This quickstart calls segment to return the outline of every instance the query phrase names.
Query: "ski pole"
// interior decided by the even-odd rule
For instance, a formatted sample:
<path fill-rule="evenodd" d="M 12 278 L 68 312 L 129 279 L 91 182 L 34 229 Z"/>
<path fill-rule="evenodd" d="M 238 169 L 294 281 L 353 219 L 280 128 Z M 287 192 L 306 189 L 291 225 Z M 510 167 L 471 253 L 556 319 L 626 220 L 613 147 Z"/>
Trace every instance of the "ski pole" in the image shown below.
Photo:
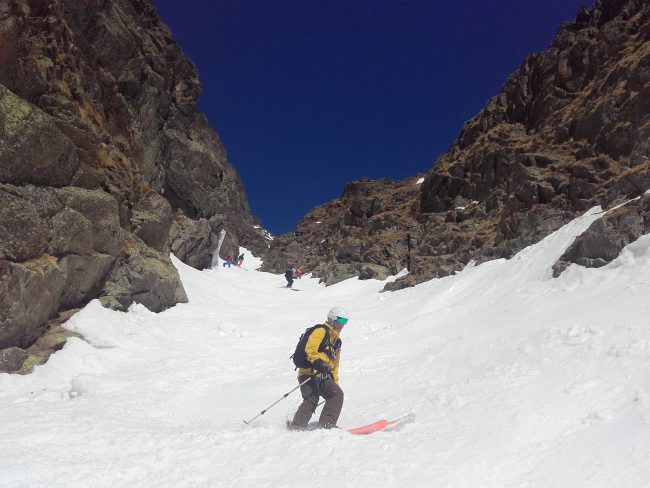
<path fill-rule="evenodd" d="M 261 411 L 262 412 L 250 420 L 249 421 L 243 420 L 245 424 L 249 424 L 259 417 L 264 414 L 270 409 L 278 403 L 288 396 L 294 391 L 302 386 L 312 379 L 310 376 L 309 378 L 305 380 L 297 386 L 288 392 L 283 395 L 283 397 L 282 397 L 265 409 Z"/>

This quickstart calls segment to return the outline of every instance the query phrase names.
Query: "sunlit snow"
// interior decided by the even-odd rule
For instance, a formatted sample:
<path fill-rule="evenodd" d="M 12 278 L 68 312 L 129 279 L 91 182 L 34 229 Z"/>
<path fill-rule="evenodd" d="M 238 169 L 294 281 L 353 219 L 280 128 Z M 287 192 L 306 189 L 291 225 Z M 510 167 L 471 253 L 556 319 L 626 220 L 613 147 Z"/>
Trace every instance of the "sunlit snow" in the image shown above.
<path fill-rule="evenodd" d="M 175 260 L 190 300 L 157 315 L 138 305 L 125 314 L 104 309 L 94 300 L 66 324 L 87 340 L 74 339 L 30 376 L 0 375 L 0 487 L 285 487 L 326 486 L 349 487 L 615 487 L 650 487 L 650 234 L 627 247 L 615 261 L 597 270 L 572 266 L 555 280 L 550 268 L 575 237 L 603 214 L 594 209 L 511 259 L 468 266 L 461 273 L 396 292 L 379 293 L 385 283 L 352 279 L 327 288 L 307 276 L 294 282 L 296 292 L 284 288 L 284 276 L 253 271 L 261 263 L 247 251 L 243 267 L 197 271 Z M 322 320 L 333 304 L 349 308 L 352 317 L 342 334 L 344 342 L 340 373 L 345 402 L 339 425 L 346 428 L 415 413 L 415 422 L 369 436 L 353 436 L 343 431 L 288 432 L 284 425 L 301 401 L 295 392 L 247 427 L 241 420 L 251 418 L 297 385 L 290 356 L 302 330 Z"/>

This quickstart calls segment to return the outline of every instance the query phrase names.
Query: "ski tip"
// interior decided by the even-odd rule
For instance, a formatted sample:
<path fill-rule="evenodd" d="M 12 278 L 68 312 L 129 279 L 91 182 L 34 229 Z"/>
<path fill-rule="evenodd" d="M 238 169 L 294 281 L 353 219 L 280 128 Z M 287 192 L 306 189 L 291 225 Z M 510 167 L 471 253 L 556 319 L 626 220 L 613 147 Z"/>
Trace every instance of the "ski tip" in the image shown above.
<path fill-rule="evenodd" d="M 415 413 L 411 413 L 407 415 L 406 415 L 391 422 L 388 423 L 390 424 L 403 423 L 407 423 L 414 422 L 416 419 L 416 415 Z"/>
<path fill-rule="evenodd" d="M 416 416 L 413 412 L 409 414 L 389 422 L 386 430 L 399 430 L 407 424 L 412 423 L 416 421 Z"/>

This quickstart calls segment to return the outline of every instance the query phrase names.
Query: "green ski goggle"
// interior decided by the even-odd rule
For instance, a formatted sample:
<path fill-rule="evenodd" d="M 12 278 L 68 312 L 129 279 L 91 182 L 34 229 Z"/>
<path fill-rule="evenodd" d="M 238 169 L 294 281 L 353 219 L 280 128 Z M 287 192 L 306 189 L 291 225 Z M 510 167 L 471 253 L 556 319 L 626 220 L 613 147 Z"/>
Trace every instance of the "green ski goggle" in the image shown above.
<path fill-rule="evenodd" d="M 348 320 L 347 318 L 343 317 L 337 317 L 336 322 L 336 323 L 340 325 L 344 325 L 347 324 Z"/>

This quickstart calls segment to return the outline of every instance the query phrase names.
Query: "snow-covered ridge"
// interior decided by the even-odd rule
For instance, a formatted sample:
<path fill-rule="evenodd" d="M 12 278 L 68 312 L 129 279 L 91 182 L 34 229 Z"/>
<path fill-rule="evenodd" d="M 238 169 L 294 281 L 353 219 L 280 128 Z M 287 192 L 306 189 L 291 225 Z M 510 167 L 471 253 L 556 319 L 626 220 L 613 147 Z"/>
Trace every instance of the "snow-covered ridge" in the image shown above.
<path fill-rule="evenodd" d="M 0 486 L 119 486 L 220 487 L 301 486 L 315 474 L 313 460 L 319 460 L 318 476 L 337 486 L 570 487 L 647 487 L 650 459 L 650 238 L 647 234 L 625 248 L 616 261 L 595 270 L 572 265 L 558 278 L 552 279 L 551 266 L 577 236 L 605 214 L 596 208 L 509 260 L 497 260 L 465 268 L 462 272 L 393 293 L 380 293 L 384 282 L 349 280 L 327 288 L 306 276 L 294 283 L 300 294 L 283 288 L 284 277 L 255 271 L 260 262 L 247 252 L 243 267 L 197 271 L 174 259 L 191 301 L 156 315 L 137 305 L 127 313 L 109 311 L 93 302 L 68 322 L 68 327 L 84 335 L 86 341 L 73 339 L 30 377 L 0 375 Z M 322 320 L 331 305 L 348 307 L 352 316 L 342 335 L 341 385 L 347 396 L 339 423 L 344 428 L 415 412 L 417 421 L 398 430 L 355 438 L 342 431 L 286 432 L 284 422 L 300 402 L 297 394 L 288 397 L 248 427 L 244 423 L 297 384 L 289 356 L 302 330 Z"/>

